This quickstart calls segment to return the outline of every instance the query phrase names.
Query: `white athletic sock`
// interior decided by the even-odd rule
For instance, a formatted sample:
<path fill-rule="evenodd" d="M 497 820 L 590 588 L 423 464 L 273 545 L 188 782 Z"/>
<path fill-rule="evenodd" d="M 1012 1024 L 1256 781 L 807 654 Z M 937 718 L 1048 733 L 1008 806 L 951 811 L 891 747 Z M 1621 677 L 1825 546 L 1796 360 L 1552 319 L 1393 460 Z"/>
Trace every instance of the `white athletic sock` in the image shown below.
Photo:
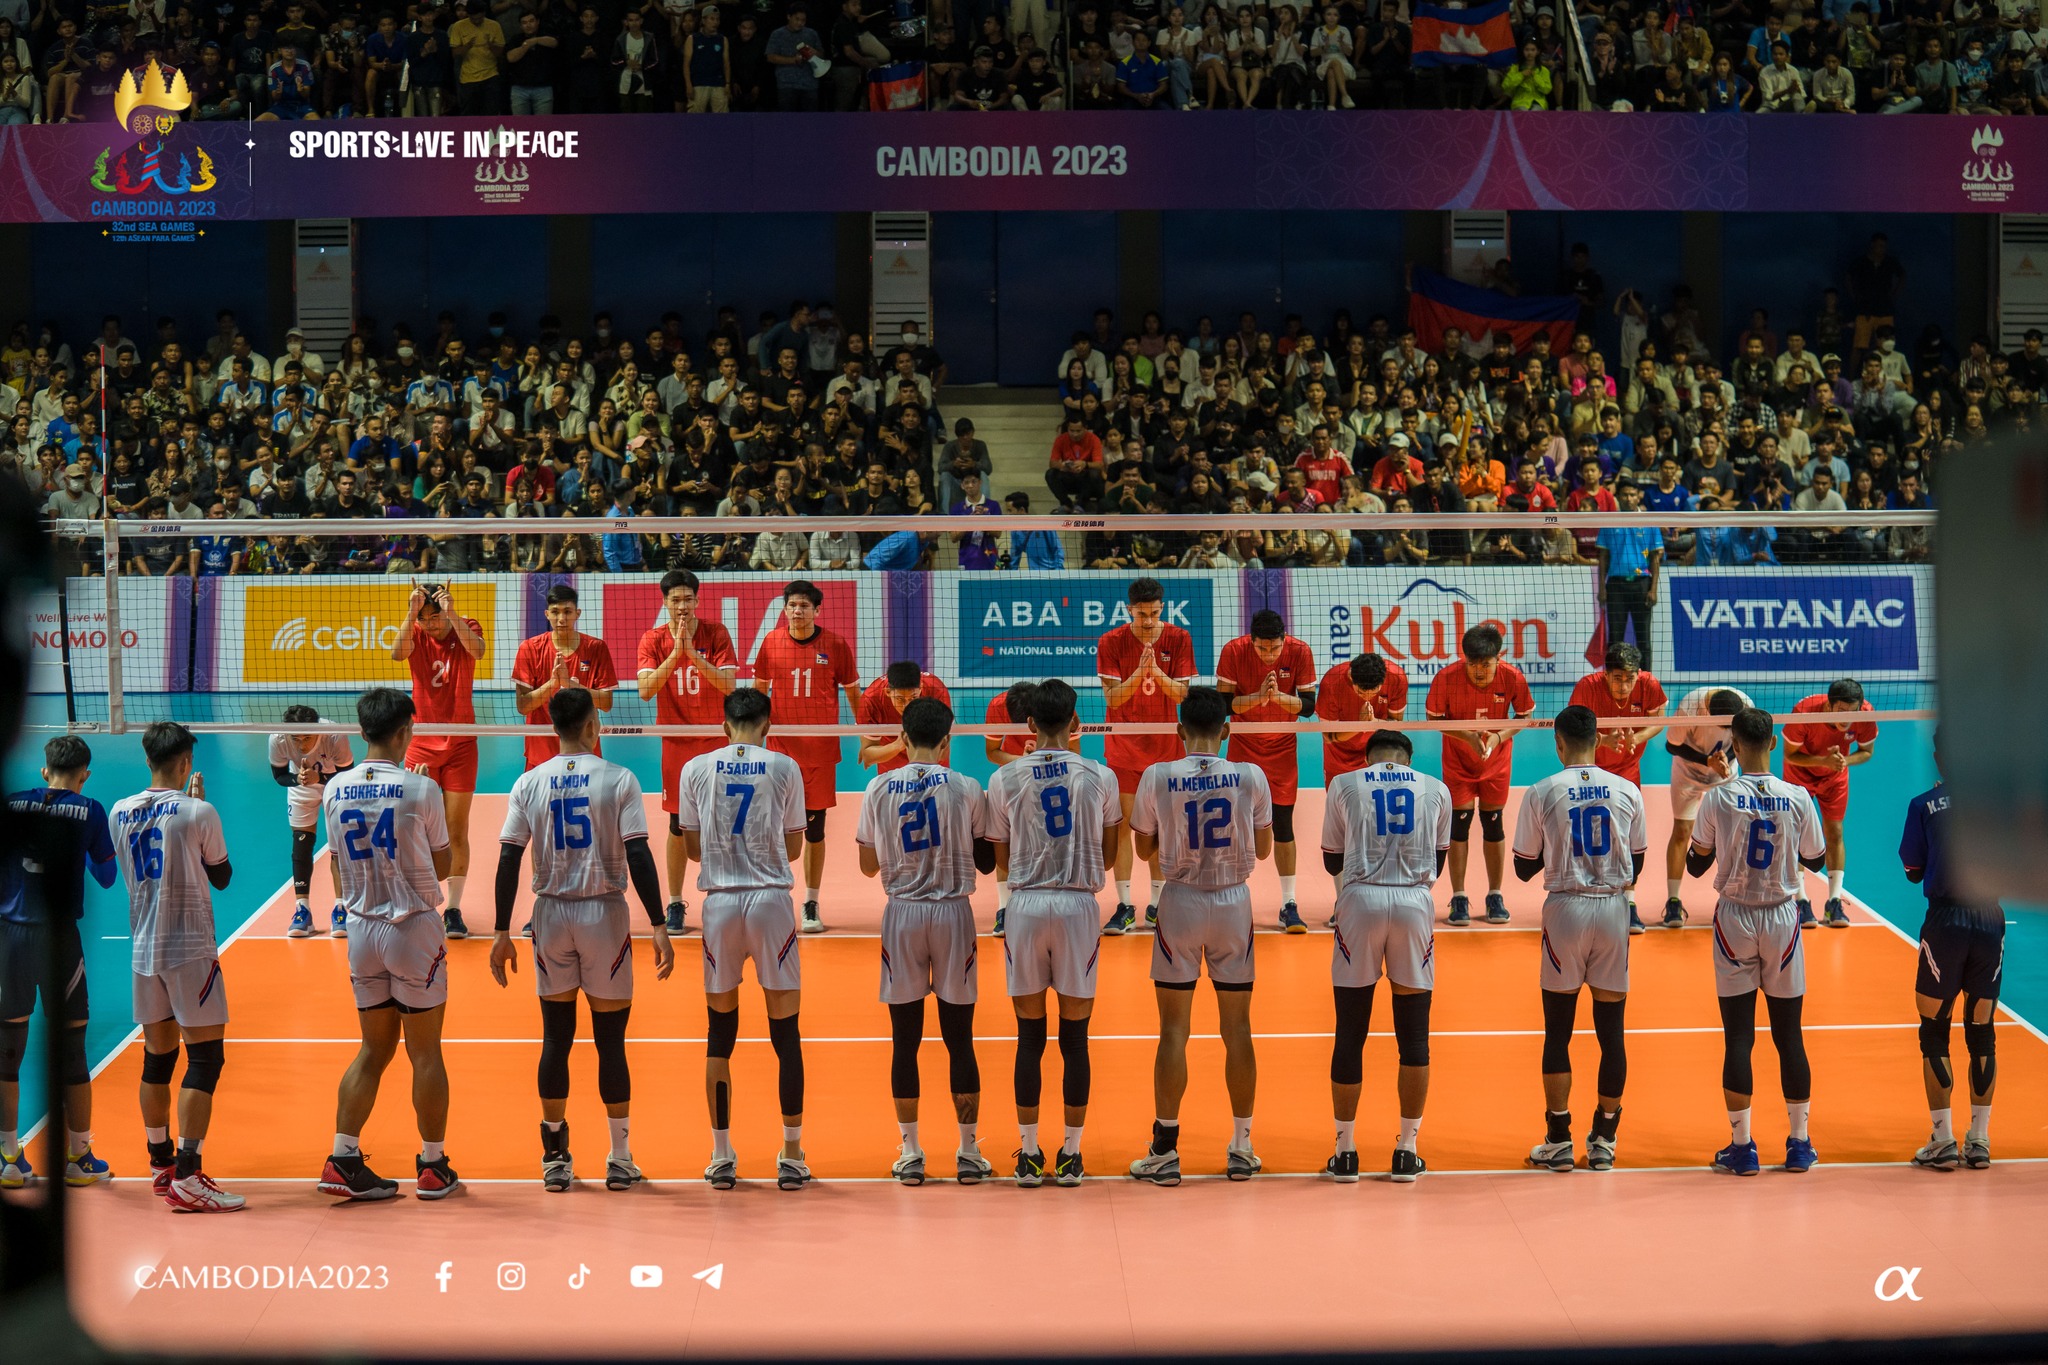
<path fill-rule="evenodd" d="M 1249 1116 L 1233 1116 L 1233 1135 L 1230 1145 L 1233 1149 L 1241 1151 L 1249 1150 L 1251 1145 L 1251 1130 L 1253 1119 Z"/>
<path fill-rule="evenodd" d="M 1954 1135 L 1951 1128 L 1952 1118 L 1952 1108 L 1931 1109 L 1932 1127 L 1932 1140 L 1936 1143 L 1951 1140 Z"/>
<path fill-rule="evenodd" d="M 146 1127 L 145 1132 L 146 1140 L 151 1143 L 161 1143 L 170 1141 L 170 1131 L 168 1126 L 158 1127 Z"/>
<path fill-rule="evenodd" d="M 812 885 L 807 882 L 805 890 L 805 898 L 806 904 L 817 904 L 820 894 L 820 886 Z"/>
<path fill-rule="evenodd" d="M 996 898 L 999 911 L 1006 909 L 1011 894 L 1009 882 L 999 880 L 996 884 Z"/>
<path fill-rule="evenodd" d="M 730 1129 L 712 1129 L 714 1144 L 714 1160 L 721 1161 L 731 1159 L 735 1156 L 730 1137 Z"/>
<path fill-rule="evenodd" d="M 543 1127 L 552 1133 L 561 1131 L 566 1125 L 566 1120 L 543 1120 Z"/>
<path fill-rule="evenodd" d="M 962 1122 L 958 1124 L 959 1130 L 959 1143 L 961 1150 L 972 1153 L 978 1150 L 978 1122 Z"/>
<path fill-rule="evenodd" d="M 1789 1136 L 1795 1139 L 1808 1139 L 1808 1119 L 1810 1106 L 1810 1102 L 1787 1102 L 1787 1110 L 1790 1127 Z"/>
<path fill-rule="evenodd" d="M 1735 1145 L 1740 1145 L 1751 1140 L 1750 1127 L 1751 1109 L 1746 1108 L 1739 1110 L 1727 1110 L 1732 1132 L 1731 1142 Z"/>
<path fill-rule="evenodd" d="M 1118 904 L 1130 904 L 1130 879 L 1115 879 Z"/>
<path fill-rule="evenodd" d="M 1414 1152 L 1422 1118 L 1412 1118 L 1403 1117 L 1400 1121 L 1400 1131 L 1397 1140 L 1397 1149 Z"/>
<path fill-rule="evenodd" d="M 440 1141 L 429 1141 L 423 1139 L 421 1156 L 423 1160 L 430 1164 L 442 1159 L 444 1152 L 444 1143 Z"/>
<path fill-rule="evenodd" d="M 334 1136 L 333 1155 L 339 1157 L 360 1155 L 359 1141 L 357 1136 L 337 1132 Z"/>
<path fill-rule="evenodd" d="M 1828 895 L 1830 899 L 1838 899 L 1842 897 L 1845 874 L 1845 870 L 1841 869 L 1828 871 L 1827 879 Z"/>
<path fill-rule="evenodd" d="M 1297 875 L 1284 874 L 1279 877 L 1283 903 L 1296 902 Z"/>
<path fill-rule="evenodd" d="M 787 1144 L 798 1144 L 801 1140 L 801 1126 L 792 1126 L 784 1124 L 782 1128 L 783 1141 Z"/>
<path fill-rule="evenodd" d="M 1667 900 L 1681 898 L 1682 877 L 1667 878 Z"/>
<path fill-rule="evenodd" d="M 630 1156 L 629 1133 L 630 1119 L 626 1116 L 608 1117 L 608 1124 L 610 1140 L 610 1157 L 617 1159 L 625 1159 Z"/>
<path fill-rule="evenodd" d="M 93 1137 L 91 1130 L 67 1130 L 68 1154 L 74 1156 L 83 1154 L 90 1151 Z M 0 1148 L 7 1144 L 10 1135 L 0 1132 Z"/>
<path fill-rule="evenodd" d="M 1354 1136 L 1355 1120 L 1351 1121 L 1340 1120 L 1335 1122 L 1336 1132 L 1336 1151 L 1340 1154 L 1356 1150 Z"/>
<path fill-rule="evenodd" d="M 298 897 L 296 900 L 296 909 L 310 912 L 307 897 Z"/>
<path fill-rule="evenodd" d="M 1035 1123 L 1020 1123 L 1020 1146 L 1027 1153 L 1040 1151 L 1038 1130 L 1039 1124 Z"/>
<path fill-rule="evenodd" d="M 1988 1141 L 1988 1127 L 1992 1106 L 1988 1104 L 1971 1104 L 1971 1120 L 1968 1135 L 1970 1139 L 1982 1142 Z"/>
<path fill-rule="evenodd" d="M 1155 912 L 1159 904 L 1164 883 L 1158 878 L 1154 878 L 1149 881 L 1147 907 Z"/>
<path fill-rule="evenodd" d="M 917 1120 L 906 1123 L 899 1121 L 898 1125 L 902 1145 L 905 1150 L 911 1152 L 921 1151 Z"/>
<path fill-rule="evenodd" d="M 0 1152 L 16 1153 L 20 1148 L 18 1128 L 0 1129 Z"/>
<path fill-rule="evenodd" d="M 1079 1152 L 1082 1138 L 1083 1130 L 1082 1126 L 1068 1125 L 1065 1128 L 1065 1135 L 1061 1150 L 1063 1154 Z"/>
<path fill-rule="evenodd" d="M 446 909 L 457 909 L 461 907 L 463 893 L 466 882 L 466 874 L 462 875 L 452 875 L 447 878 L 447 898 Z"/>
<path fill-rule="evenodd" d="M 182 1138 L 179 1144 L 180 1150 L 190 1151 L 196 1155 L 202 1151 L 204 1139 Z"/>

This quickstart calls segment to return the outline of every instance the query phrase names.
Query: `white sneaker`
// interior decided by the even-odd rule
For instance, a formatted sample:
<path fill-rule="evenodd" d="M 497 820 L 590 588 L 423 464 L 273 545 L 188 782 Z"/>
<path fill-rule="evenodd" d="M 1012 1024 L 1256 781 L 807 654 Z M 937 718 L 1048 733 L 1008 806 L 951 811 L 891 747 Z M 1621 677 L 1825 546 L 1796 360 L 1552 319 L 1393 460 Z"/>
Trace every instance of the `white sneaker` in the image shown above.
<path fill-rule="evenodd" d="M 926 1171 L 925 1157 L 921 1150 L 913 1149 L 901 1144 L 898 1156 L 892 1165 L 891 1174 L 905 1186 L 920 1186 L 924 1183 Z"/>
<path fill-rule="evenodd" d="M 1958 1144 L 1953 1138 L 1941 1140 L 1931 1138 L 1928 1143 L 1916 1151 L 1912 1159 L 1914 1165 L 1924 1168 L 1945 1171 L 1955 1170 L 1964 1163 Z"/>
<path fill-rule="evenodd" d="M 785 1190 L 801 1189 L 813 1178 L 801 1152 L 797 1158 L 778 1157 L 777 1166 L 777 1183 L 779 1188 Z"/>
<path fill-rule="evenodd" d="M 737 1182 L 736 1167 L 736 1159 L 732 1157 L 714 1157 L 705 1170 L 705 1180 L 716 1189 L 727 1190 L 733 1189 Z"/>
<path fill-rule="evenodd" d="M 1242 1148 L 1231 1146 L 1226 1149 L 1226 1176 L 1233 1181 L 1247 1181 L 1262 1171 L 1263 1164 L 1248 1145 Z"/>
<path fill-rule="evenodd" d="M 1130 1163 L 1129 1174 L 1136 1179 L 1161 1186 L 1172 1187 L 1182 1183 L 1178 1149 L 1162 1153 L 1153 1152 L 1148 1145 L 1147 1153 Z"/>
<path fill-rule="evenodd" d="M 969 1185 L 976 1184 L 993 1177 L 993 1164 L 981 1154 L 978 1149 L 961 1148 L 956 1150 L 956 1177 L 959 1183 Z"/>
<path fill-rule="evenodd" d="M 1529 1165 L 1555 1171 L 1566 1172 L 1575 1169 L 1574 1146 L 1570 1139 L 1556 1143 L 1540 1143 L 1532 1148 L 1527 1161 Z"/>
<path fill-rule="evenodd" d="M 801 932 L 808 934 L 824 933 L 826 927 L 823 922 L 816 901 L 808 901 L 803 904 L 801 915 Z"/>
<path fill-rule="evenodd" d="M 168 1205 L 178 1212 L 202 1213 L 236 1211 L 242 1209 L 247 1201 L 243 1196 L 225 1191 L 201 1170 L 189 1177 L 172 1180 L 165 1198 Z"/>

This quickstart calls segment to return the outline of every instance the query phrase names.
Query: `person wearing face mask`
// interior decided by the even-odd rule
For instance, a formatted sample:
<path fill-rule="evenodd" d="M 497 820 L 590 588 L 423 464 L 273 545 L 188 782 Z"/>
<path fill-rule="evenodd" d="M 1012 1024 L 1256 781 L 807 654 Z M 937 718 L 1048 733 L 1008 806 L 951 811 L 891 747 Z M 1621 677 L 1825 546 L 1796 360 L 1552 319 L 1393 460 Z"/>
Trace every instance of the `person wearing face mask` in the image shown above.
<path fill-rule="evenodd" d="M 285 360 L 298 362 L 302 376 L 309 380 L 316 382 L 325 374 L 326 366 L 320 357 L 306 348 L 305 337 L 301 329 L 294 327 L 285 333 Z"/>

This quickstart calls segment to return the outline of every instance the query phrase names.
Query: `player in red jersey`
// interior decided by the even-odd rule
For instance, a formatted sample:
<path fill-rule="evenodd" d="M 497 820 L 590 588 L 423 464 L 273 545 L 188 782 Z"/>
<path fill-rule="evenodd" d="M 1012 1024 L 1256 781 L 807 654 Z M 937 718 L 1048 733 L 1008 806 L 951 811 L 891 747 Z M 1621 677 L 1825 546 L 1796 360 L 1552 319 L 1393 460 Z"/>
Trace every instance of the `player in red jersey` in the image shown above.
<path fill-rule="evenodd" d="M 1036 683 L 1021 680 L 990 700 L 983 721 L 988 725 L 1028 725 Z M 1031 733 L 1010 736 L 984 736 L 985 756 L 994 767 L 1000 768 L 1030 752 L 1034 743 Z M 1006 913 L 1010 892 L 1009 881 L 999 877 L 996 881 L 997 912 L 991 930 L 995 937 L 1004 938 Z"/>
<path fill-rule="evenodd" d="M 1165 592 L 1160 581 L 1145 576 L 1132 582 L 1126 593 L 1130 621 L 1103 634 L 1097 645 L 1097 673 L 1104 697 L 1109 728 L 1105 741 L 1106 762 L 1117 778 L 1124 821 L 1129 821 L 1140 777 L 1148 766 L 1181 758 L 1185 751 L 1177 734 L 1119 734 L 1116 727 L 1124 723 L 1177 723 L 1178 706 L 1196 672 L 1192 637 L 1186 629 L 1164 622 Z M 1119 904 L 1103 932 L 1119 936 L 1133 927 L 1136 912 L 1129 898 L 1133 860 L 1131 840 L 1119 840 L 1114 871 Z M 1156 852 L 1147 861 L 1150 874 L 1147 926 L 1154 925 L 1162 885 Z"/>
<path fill-rule="evenodd" d="M 541 726 L 548 732 L 525 740 L 526 767 L 530 770 L 558 754 L 560 749 L 546 705 L 555 694 L 576 687 L 590 692 L 597 711 L 609 713 L 618 681 L 608 645 L 601 639 L 576 630 L 581 613 L 575 588 L 559 582 L 546 593 L 546 615 L 551 630 L 521 642 L 512 671 L 517 707 L 530 726 Z"/>
<path fill-rule="evenodd" d="M 414 585 L 405 621 L 401 623 L 390 656 L 409 665 L 416 723 L 475 724 L 473 688 L 475 665 L 487 649 L 478 621 L 454 613 L 451 593 L 445 584 Z M 414 736 L 404 755 L 407 769 L 431 777 L 441 789 L 450 847 L 443 918 L 447 938 L 462 939 L 469 935 L 459 909 L 469 863 L 468 819 L 478 771 L 478 748 L 474 736 Z"/>
<path fill-rule="evenodd" d="M 655 699 L 657 724 L 723 726 L 725 697 L 733 691 L 738 661 L 729 632 L 722 624 L 697 617 L 699 579 L 686 569 L 668 571 L 660 583 L 668 620 L 645 631 L 637 648 L 637 689 L 642 700 Z M 681 768 L 693 757 L 722 748 L 727 739 L 722 733 L 697 737 L 663 737 L 661 755 L 661 803 L 670 820 L 664 855 L 670 891 L 664 930 L 671 935 L 682 935 L 687 925 L 683 896 L 689 851 L 677 814 Z"/>
<path fill-rule="evenodd" d="M 1249 633 L 1226 643 L 1216 668 L 1216 687 L 1231 699 L 1232 721 L 1288 721 L 1313 718 L 1317 701 L 1315 663 L 1308 644 L 1288 634 L 1281 613 L 1268 609 L 1254 614 Z M 1298 784 L 1297 737 L 1293 734 L 1247 734 L 1233 728 L 1228 743 L 1228 760 L 1255 765 L 1266 775 L 1271 794 L 1273 855 L 1283 894 L 1278 926 L 1287 933 L 1306 933 L 1296 902 L 1296 849 L 1293 820 Z"/>
<path fill-rule="evenodd" d="M 879 774 L 907 766 L 901 727 L 903 709 L 920 697 L 942 701 L 951 710 L 951 695 L 943 682 L 913 661 L 892 662 L 883 675 L 868 686 L 855 706 L 856 723 L 886 727 L 887 735 L 864 736 L 859 740 L 858 761 L 861 766 L 874 766 Z"/>
<path fill-rule="evenodd" d="M 1870 761 L 1878 729 L 1872 722 L 1846 724 L 1787 724 L 1782 731 L 1785 742 L 1784 778 L 1811 791 L 1821 815 L 1826 848 L 1827 894 L 1822 920 L 1828 927 L 1845 928 L 1850 924 L 1842 900 L 1846 855 L 1842 831 L 1849 795 L 1848 768 Z M 1831 682 L 1826 693 L 1807 696 L 1794 705 L 1795 714 L 1834 714 L 1872 711 L 1860 684 L 1852 678 Z M 1798 902 L 1800 928 L 1809 930 L 1816 922 L 1809 899 L 1802 897 Z"/>
<path fill-rule="evenodd" d="M 857 713 L 862 694 L 853 650 L 842 637 L 816 623 L 824 594 L 815 584 L 799 579 L 784 587 L 784 628 L 772 631 L 762 644 L 754 662 L 754 683 L 770 695 L 774 725 L 834 724 L 840 721 L 838 692 L 843 690 L 849 705 Z M 817 903 L 825 864 L 825 825 L 827 813 L 836 803 L 836 766 L 842 750 L 837 736 L 787 737 L 772 734 L 767 746 L 794 759 L 802 770 L 807 821 L 804 856 L 805 897 L 800 926 L 806 934 L 825 930 Z"/>
<path fill-rule="evenodd" d="M 1469 898 L 1463 892 L 1469 856 L 1469 835 L 1475 808 L 1482 828 L 1487 879 L 1486 920 L 1501 925 L 1511 919 L 1501 893 L 1505 868 L 1505 832 L 1502 811 L 1510 793 L 1513 731 L 1475 729 L 1446 731 L 1443 735 L 1443 774 L 1453 802 L 1452 835 L 1448 864 L 1454 890 L 1448 922 L 1454 925 L 1470 924 Z M 1480 720 L 1527 716 L 1533 708 L 1533 699 L 1522 671 L 1499 658 L 1504 644 L 1500 630 L 1490 623 L 1468 627 L 1461 640 L 1461 660 L 1437 672 L 1427 695 L 1426 712 L 1431 719 Z"/>
<path fill-rule="evenodd" d="M 1642 667 L 1641 651 L 1630 643 L 1611 643 L 1605 651 L 1602 671 L 1585 675 L 1576 683 L 1568 704 L 1587 707 L 1599 718 L 1658 717 L 1666 715 L 1667 697 L 1659 681 Z M 1600 728 L 1595 765 L 1641 787 L 1641 756 L 1651 739 L 1663 731 L 1664 725 L 1637 728 Z M 1645 932 L 1631 888 L 1628 898 L 1630 935 Z"/>

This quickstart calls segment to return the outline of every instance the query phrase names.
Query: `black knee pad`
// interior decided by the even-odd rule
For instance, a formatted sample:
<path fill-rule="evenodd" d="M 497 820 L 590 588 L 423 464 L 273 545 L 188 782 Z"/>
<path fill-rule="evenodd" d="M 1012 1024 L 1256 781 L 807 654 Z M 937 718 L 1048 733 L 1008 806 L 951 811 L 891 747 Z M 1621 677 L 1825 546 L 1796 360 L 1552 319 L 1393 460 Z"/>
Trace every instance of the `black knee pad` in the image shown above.
<path fill-rule="evenodd" d="M 1803 997 L 1780 998 L 1766 997 L 1766 1004 L 1772 1039 L 1779 1056 L 1782 1092 L 1787 1102 L 1798 1103 L 1809 1101 L 1811 1092 L 1811 1071 L 1803 1040 L 1801 1024 Z"/>
<path fill-rule="evenodd" d="M 1930 1018 L 1922 1017 L 1918 1030 L 1921 1053 L 1931 1069 L 1938 1083 L 1945 1089 L 1953 1085 L 1953 1075 L 1950 1063 L 1950 1044 L 1951 1016 L 1945 1011 L 1941 1015 Z"/>
<path fill-rule="evenodd" d="M 630 1072 L 626 1057 L 625 1040 L 630 1012 L 629 1007 L 611 1011 L 592 1011 L 592 1027 L 595 1049 L 598 1055 L 598 1087 L 601 1101 L 607 1105 L 629 1103 L 631 1095 Z"/>
<path fill-rule="evenodd" d="M 1562 992 L 1546 990 L 1541 992 L 1544 1021 L 1544 1043 L 1542 1052 L 1541 1071 L 1544 1075 L 1570 1074 L 1572 1070 L 1569 1049 L 1576 1018 L 1577 992 Z"/>
<path fill-rule="evenodd" d="M 179 1052 L 175 1045 L 170 1051 L 161 1053 L 150 1052 L 145 1049 L 140 1078 L 143 1084 L 168 1085 L 175 1073 Z"/>
<path fill-rule="evenodd" d="M 26 1052 L 29 1027 L 27 1022 L 0 1023 L 0 1081 L 18 1083 L 21 1066 Z"/>
<path fill-rule="evenodd" d="M 1330 1077 L 1333 1084 L 1354 1085 L 1362 1083 L 1362 1052 L 1367 1036 L 1375 986 L 1369 985 L 1362 987 L 1333 987 L 1336 1018 Z"/>
<path fill-rule="evenodd" d="M 1597 1081 L 1597 1095 L 1618 1098 L 1623 1094 L 1627 1071 L 1624 1018 L 1626 1001 L 1603 1002 L 1595 1000 L 1591 1009 L 1593 1024 L 1600 1050 L 1600 1059 Z"/>
<path fill-rule="evenodd" d="M 1295 841 L 1294 820 L 1294 805 L 1276 805 L 1272 808 L 1272 839 L 1278 843 L 1291 843 Z"/>
<path fill-rule="evenodd" d="M 827 810 L 806 810 L 805 843 L 818 844 L 825 842 Z"/>
<path fill-rule="evenodd" d="M 670 834 L 677 838 L 682 838 L 686 832 L 682 824 L 678 813 L 670 813 L 668 817 L 668 826 Z"/>
<path fill-rule="evenodd" d="M 736 1043 L 739 1026 L 739 1012 L 707 1009 L 707 1058 L 728 1059 L 732 1056 Z"/>
<path fill-rule="evenodd" d="M 922 999 L 909 1003 L 893 1003 L 888 1006 L 891 1023 L 892 1044 L 891 1065 L 891 1094 L 894 1099 L 917 1099 L 922 1094 L 917 1060 L 924 1029 L 924 1005 Z"/>
<path fill-rule="evenodd" d="M 309 893 L 313 861 L 315 834 L 313 830 L 293 829 L 291 839 L 291 870 L 294 890 L 301 898 Z"/>
<path fill-rule="evenodd" d="M 1429 1019 L 1433 993 L 1425 991 L 1418 993 L 1393 993 L 1391 1003 L 1399 1066 L 1421 1068 L 1430 1066 L 1429 1035 Z"/>
<path fill-rule="evenodd" d="M 1047 1043 L 1047 1021 L 1043 1018 L 1021 1018 L 1017 1019 L 1017 1045 L 1014 1079 L 1016 1104 L 1023 1107 L 1036 1107 L 1040 1101 L 1042 1086 L 1042 1056 Z"/>
<path fill-rule="evenodd" d="M 219 1039 L 202 1042 L 190 1042 L 185 1045 L 186 1064 L 180 1088 L 200 1091 L 210 1094 L 215 1091 L 224 1063 L 224 1041 Z"/>
<path fill-rule="evenodd" d="M 1755 991 L 1719 998 L 1724 1034 L 1724 1059 L 1722 1086 L 1726 1090 L 1745 1095 L 1754 1094 L 1752 1059 L 1755 1040 Z"/>
<path fill-rule="evenodd" d="M 955 1004 L 940 1000 L 937 1007 L 941 1033 L 949 1054 L 950 1067 L 949 1082 L 951 1093 L 958 1095 L 976 1095 L 980 1092 L 981 1083 L 972 1030 L 974 1008 L 973 1004 Z"/>
<path fill-rule="evenodd" d="M 1965 1044 L 1970 1056 L 1970 1082 L 1973 1095 L 1983 1094 L 1990 1090 L 1996 1076 L 1996 1055 L 1995 1026 L 1993 1022 L 1975 1023 L 1966 1021 L 1964 1027 Z"/>
<path fill-rule="evenodd" d="M 570 1093 L 569 1056 L 572 1048 L 577 1019 L 577 1008 L 574 1000 L 557 1001 L 541 1000 L 540 1005 L 543 1028 L 543 1035 L 537 1073 L 538 1096 L 543 1100 L 566 1099 Z"/>
<path fill-rule="evenodd" d="M 1499 809 L 1481 809 L 1478 813 L 1478 819 L 1481 826 L 1484 842 L 1491 843 L 1505 842 L 1504 813 Z"/>
<path fill-rule="evenodd" d="M 86 1050 L 85 1028 L 81 1026 L 66 1027 L 60 1046 L 62 1079 L 66 1086 L 88 1085 L 92 1077 Z"/>
<path fill-rule="evenodd" d="M 1088 1043 L 1089 1020 L 1061 1018 L 1058 1027 L 1058 1044 L 1063 1064 L 1063 1102 L 1070 1106 L 1084 1106 L 1089 1102 L 1092 1078 L 1092 1073 Z"/>
<path fill-rule="evenodd" d="M 1453 810 L 1451 825 L 1451 839 L 1453 843 L 1464 842 L 1468 839 L 1475 812 L 1472 808 Z"/>
<path fill-rule="evenodd" d="M 779 1062 L 778 1092 L 782 1114 L 799 1116 L 803 1111 L 805 1078 L 798 1016 L 794 1015 L 769 1019 L 768 1024 L 771 1044 Z"/>

